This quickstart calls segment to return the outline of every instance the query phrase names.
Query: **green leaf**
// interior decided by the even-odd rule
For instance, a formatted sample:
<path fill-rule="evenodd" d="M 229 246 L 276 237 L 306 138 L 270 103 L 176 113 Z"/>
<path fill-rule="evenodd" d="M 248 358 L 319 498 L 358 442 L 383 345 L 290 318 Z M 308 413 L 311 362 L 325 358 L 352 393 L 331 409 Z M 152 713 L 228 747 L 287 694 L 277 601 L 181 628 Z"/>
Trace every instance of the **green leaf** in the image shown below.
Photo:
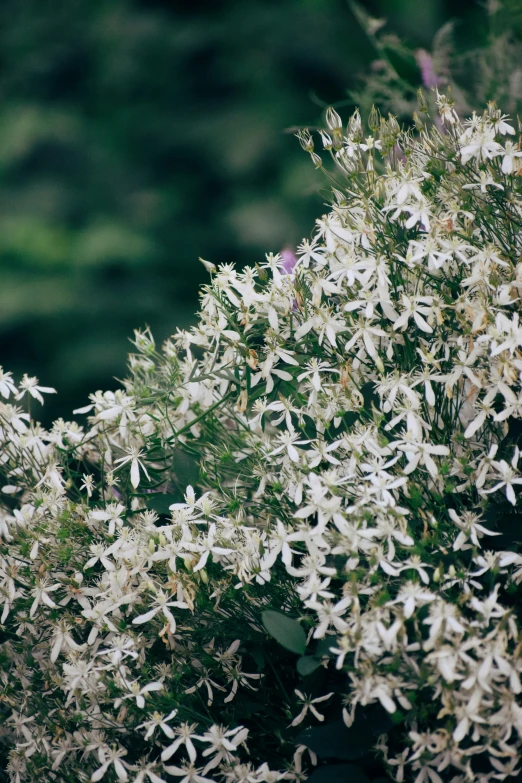
<path fill-rule="evenodd" d="M 403 47 L 392 45 L 384 45 L 383 49 L 389 61 L 399 77 L 407 82 L 413 87 L 417 88 L 422 82 L 421 73 L 414 56 Z"/>
<path fill-rule="evenodd" d="M 360 767 L 350 764 L 342 765 L 330 765 L 316 769 L 308 778 L 308 783 L 369 783 L 369 779 Z"/>
<path fill-rule="evenodd" d="M 174 452 L 172 463 L 172 477 L 184 494 L 188 485 L 196 485 L 199 479 L 200 471 L 198 463 L 195 457 L 178 448 Z"/>
<path fill-rule="evenodd" d="M 364 734 L 360 731 L 348 729 L 342 721 L 334 723 L 307 729 L 298 735 L 297 742 L 305 745 L 322 759 L 335 759 L 353 761 L 362 757 L 372 746 L 374 739 L 371 731 Z"/>
<path fill-rule="evenodd" d="M 297 660 L 297 670 L 300 675 L 304 677 L 309 675 L 321 666 L 321 660 L 313 656 L 303 656 Z"/>
<path fill-rule="evenodd" d="M 265 610 L 262 614 L 262 622 L 267 633 L 271 636 L 281 645 L 292 652 L 303 655 L 306 648 L 306 634 L 302 628 L 296 620 L 276 611 L 270 610 Z"/>
<path fill-rule="evenodd" d="M 378 735 L 385 732 L 391 728 L 392 722 L 389 715 L 379 707 L 370 707 L 364 711 L 360 710 L 356 716 L 354 724 L 349 728 L 341 721 L 306 729 L 297 736 L 297 743 L 306 745 L 311 750 L 321 759 L 335 759 L 353 761 L 361 758 L 371 750 Z"/>
<path fill-rule="evenodd" d="M 179 502 L 179 498 L 176 495 L 166 494 L 160 492 L 152 494 L 144 499 L 148 509 L 153 510 L 160 514 L 169 515 L 169 506 L 176 502 Z"/>
<path fill-rule="evenodd" d="M 250 653 L 258 667 L 258 670 L 263 670 L 266 664 L 265 656 L 261 645 L 257 645 L 252 648 Z"/>
<path fill-rule="evenodd" d="M 380 399 L 376 391 L 376 385 L 372 381 L 368 381 L 361 386 L 360 392 L 362 393 L 364 401 L 363 407 L 366 412 L 371 413 L 372 405 L 378 408 L 380 404 Z"/>
<path fill-rule="evenodd" d="M 320 639 L 314 652 L 314 657 L 321 658 L 327 655 L 331 656 L 333 655 L 330 651 L 331 647 L 335 646 L 335 640 L 331 637 Z"/>

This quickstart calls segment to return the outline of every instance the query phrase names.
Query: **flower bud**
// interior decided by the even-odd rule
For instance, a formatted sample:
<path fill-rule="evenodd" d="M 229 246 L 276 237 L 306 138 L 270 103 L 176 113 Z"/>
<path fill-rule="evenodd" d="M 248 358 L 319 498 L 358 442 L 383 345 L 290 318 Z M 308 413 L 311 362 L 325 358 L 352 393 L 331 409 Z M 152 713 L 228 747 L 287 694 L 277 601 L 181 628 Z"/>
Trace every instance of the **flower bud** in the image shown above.
<path fill-rule="evenodd" d="M 326 111 L 326 122 L 329 130 L 334 131 L 342 131 L 342 121 L 340 116 L 333 107 L 329 107 Z"/>
<path fill-rule="evenodd" d="M 371 109 L 370 114 L 368 118 L 368 126 L 373 133 L 375 133 L 379 127 L 379 112 L 373 104 Z"/>
<path fill-rule="evenodd" d="M 390 134 L 394 137 L 395 142 L 400 134 L 400 127 L 398 122 L 395 116 L 390 113 L 388 115 L 388 125 Z"/>
<path fill-rule="evenodd" d="M 417 92 L 417 99 L 420 113 L 428 113 L 428 104 L 425 95 L 421 88 Z"/>
<path fill-rule="evenodd" d="M 322 295 L 322 289 L 319 279 L 313 284 L 312 291 L 312 303 L 315 307 L 319 307 L 321 303 Z"/>
<path fill-rule="evenodd" d="M 134 343 L 139 352 L 146 353 L 153 353 L 155 350 L 155 343 L 149 330 L 145 330 L 143 333 L 139 330 L 134 330 L 135 340 L 134 338 Z"/>
<path fill-rule="evenodd" d="M 200 257 L 199 256 L 199 261 L 202 263 L 206 270 L 208 272 L 211 274 L 215 272 L 217 268 L 215 264 L 204 259 Z"/>
<path fill-rule="evenodd" d="M 390 124 L 385 120 L 381 116 L 380 121 L 379 138 L 383 152 L 386 153 L 392 150 L 395 145 L 394 137 L 391 131 Z"/>
<path fill-rule="evenodd" d="M 343 137 L 342 130 L 339 129 L 332 132 L 332 136 L 333 146 L 336 151 L 341 149 L 343 146 Z"/>
<path fill-rule="evenodd" d="M 328 151 L 332 149 L 333 145 L 333 143 L 331 138 L 329 134 L 322 130 L 321 129 L 320 133 L 323 145 L 323 148 Z"/>
<path fill-rule="evenodd" d="M 314 145 L 312 137 L 307 128 L 299 131 L 295 134 L 298 139 L 303 150 L 309 153 L 312 153 L 314 149 Z"/>
<path fill-rule="evenodd" d="M 360 114 L 357 109 L 350 118 L 348 125 L 348 133 L 350 137 L 352 137 L 355 142 L 360 142 L 362 138 L 362 127 Z"/>
<path fill-rule="evenodd" d="M 236 406 L 238 412 L 243 413 L 246 411 L 248 400 L 248 393 L 246 389 L 242 389 L 239 395 Z"/>
<path fill-rule="evenodd" d="M 256 270 L 258 277 L 260 281 L 264 282 L 268 280 L 268 273 L 266 269 L 256 264 Z"/>
<path fill-rule="evenodd" d="M 415 125 L 416 129 L 419 131 L 423 131 L 425 127 L 424 123 L 423 122 L 417 113 L 418 112 L 414 112 L 413 114 L 413 118 Z"/>
<path fill-rule="evenodd" d="M 256 370 L 258 366 L 258 356 L 255 350 L 250 348 L 249 353 L 249 354 L 247 358 L 247 363 L 250 367 L 251 369 Z M 266 270 L 261 270 L 264 271 Z"/>

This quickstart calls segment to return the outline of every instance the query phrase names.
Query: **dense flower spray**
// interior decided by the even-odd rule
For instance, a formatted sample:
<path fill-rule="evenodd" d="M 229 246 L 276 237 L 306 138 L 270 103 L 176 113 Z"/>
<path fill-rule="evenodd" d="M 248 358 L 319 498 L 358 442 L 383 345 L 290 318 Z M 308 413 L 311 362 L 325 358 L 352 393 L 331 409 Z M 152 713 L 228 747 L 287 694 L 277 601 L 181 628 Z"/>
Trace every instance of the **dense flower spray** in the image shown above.
<path fill-rule="evenodd" d="M 357 111 L 346 126 L 332 109 L 319 139 L 332 159 L 333 204 L 293 257 L 288 251 L 240 272 L 228 265 L 212 270 L 197 326 L 168 340 L 159 352 L 149 332 L 137 332 L 129 377 L 120 391 L 92 394 L 86 426 L 59 420 L 46 432 L 17 404 L 27 391 L 38 400 L 50 389 L 0 374 L 0 422 L 2 489 L 0 579 L 3 738 L 9 750 L 8 775 L 12 783 L 92 781 L 267 783 L 280 780 L 368 780 L 377 775 L 424 783 L 504 780 L 518 771 L 522 745 L 522 640 L 519 617 L 522 564 L 519 504 L 522 332 L 519 314 L 522 279 L 522 156 L 511 121 L 494 106 L 462 123 L 449 100 L 438 94 L 439 127 L 424 116 L 413 133 L 372 112 L 366 137 Z M 299 139 L 317 167 L 327 169 L 308 131 Z"/>

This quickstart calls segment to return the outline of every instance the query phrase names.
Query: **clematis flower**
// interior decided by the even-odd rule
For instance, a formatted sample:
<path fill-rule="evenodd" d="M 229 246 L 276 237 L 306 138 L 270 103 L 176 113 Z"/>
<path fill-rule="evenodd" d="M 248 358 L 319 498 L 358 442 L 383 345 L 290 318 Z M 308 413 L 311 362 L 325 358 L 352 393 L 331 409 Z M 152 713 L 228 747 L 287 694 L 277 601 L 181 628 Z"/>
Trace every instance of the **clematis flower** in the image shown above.
<path fill-rule="evenodd" d="M 307 696 L 300 691 L 295 689 L 294 693 L 296 694 L 303 705 L 301 712 L 293 719 L 291 726 L 297 726 L 303 721 L 309 710 L 315 718 L 321 722 L 324 721 L 324 716 L 316 709 L 315 705 L 326 701 L 333 696 L 333 691 L 323 696 L 312 699 L 311 697 Z"/>
<path fill-rule="evenodd" d="M 25 396 L 26 392 L 43 405 L 44 401 L 42 394 L 56 393 L 56 389 L 38 385 L 38 379 L 35 377 L 30 377 L 26 374 L 24 374 L 23 378 L 19 385 L 20 390 L 17 395 L 16 399 L 21 399 Z"/>

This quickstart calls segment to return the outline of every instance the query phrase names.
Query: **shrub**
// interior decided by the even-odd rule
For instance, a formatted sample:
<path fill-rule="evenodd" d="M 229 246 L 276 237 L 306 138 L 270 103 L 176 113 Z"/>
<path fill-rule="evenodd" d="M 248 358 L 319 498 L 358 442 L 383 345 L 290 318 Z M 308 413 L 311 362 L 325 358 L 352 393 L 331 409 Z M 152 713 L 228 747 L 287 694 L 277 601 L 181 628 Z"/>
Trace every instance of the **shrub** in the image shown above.
<path fill-rule="evenodd" d="M 493 106 L 462 124 L 448 99 L 437 95 L 440 119 L 417 118 L 417 131 L 401 131 L 396 121 L 371 112 L 367 139 L 357 112 L 344 129 L 337 113 L 329 109 L 321 139 L 332 158 L 333 203 L 295 256 L 270 255 L 256 269 L 212 268 L 197 328 L 179 333 L 157 350 L 150 332 L 137 333 L 128 377 L 119 391 L 92 394 L 86 425 L 59 420 L 46 432 L 16 402 L 42 398 L 36 379 L 1 375 L 2 499 L 2 704 L 10 781 L 157 781 L 257 783 L 281 780 L 364 781 L 388 774 L 399 781 L 502 780 L 515 772 L 522 743 L 520 596 L 519 437 L 522 328 L 519 323 L 522 237 L 521 155 L 510 120 Z M 299 138 L 317 166 L 327 171 L 308 131 Z"/>

